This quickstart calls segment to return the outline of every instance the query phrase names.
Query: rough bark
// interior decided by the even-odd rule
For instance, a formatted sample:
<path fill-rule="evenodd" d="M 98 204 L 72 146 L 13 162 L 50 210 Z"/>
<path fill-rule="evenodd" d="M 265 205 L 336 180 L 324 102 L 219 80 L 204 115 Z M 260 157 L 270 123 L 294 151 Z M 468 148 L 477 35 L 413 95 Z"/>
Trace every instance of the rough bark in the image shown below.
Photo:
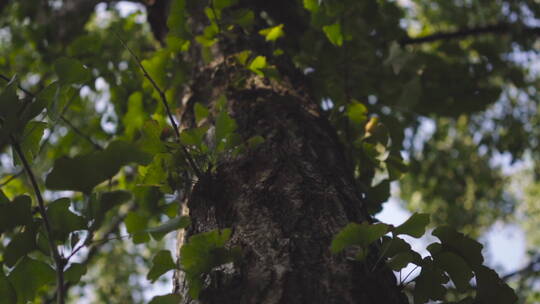
<path fill-rule="evenodd" d="M 256 76 L 251 76 L 244 87 L 238 88 L 230 85 L 228 80 L 237 78 L 238 70 L 224 63 L 200 70 L 190 101 L 213 100 L 221 94 L 226 94 L 231 113 L 238 123 L 238 132 L 245 139 L 258 134 L 265 138 L 265 142 L 256 148 L 237 157 L 231 157 L 221 160 L 215 173 L 203 176 L 195 185 L 188 204 L 192 224 L 187 232 L 187 236 L 216 229 L 231 228 L 233 233 L 229 245 L 242 248 L 242 260 L 231 268 L 223 267 L 212 272 L 207 279 L 207 285 L 197 302 L 187 297 L 187 286 L 182 275 L 178 276 L 177 290 L 186 296 L 185 303 L 408 303 L 405 297 L 398 289 L 394 275 L 381 263 L 373 270 L 377 255 L 376 247 L 364 263 L 358 262 L 346 254 L 332 255 L 329 249 L 332 238 L 348 223 L 370 220 L 363 206 L 362 195 L 355 184 L 335 132 L 308 94 L 303 93 L 301 82 L 291 86 L 287 80 L 278 83 L 267 82 Z M 183 116 L 189 121 L 189 113 Z"/>
<path fill-rule="evenodd" d="M 223 35 L 213 49 L 214 61 L 208 64 L 203 61 L 200 50 L 194 47 L 187 58 L 193 67 L 193 81 L 184 101 L 183 127 L 193 126 L 193 102 L 206 102 L 210 105 L 222 95 L 227 97 L 229 111 L 239 125 L 237 131 L 245 140 L 258 134 L 266 139 L 263 144 L 236 157 L 223 157 L 216 166 L 216 170 L 201 177 L 194 186 L 187 203 L 192 223 L 187 231 L 179 233 L 179 245 L 191 235 L 216 229 L 231 228 L 232 234 L 228 246 L 241 248 L 242 258 L 234 266 L 215 269 L 206 279 L 207 284 L 196 302 L 187 296 L 187 285 L 181 272 L 176 275 L 176 290 L 185 296 L 184 303 L 255 303 L 259 304 L 290 303 L 374 303 L 381 304 L 408 303 L 398 287 L 393 273 L 381 263 L 374 267 L 378 256 L 376 245 L 363 263 L 355 260 L 350 252 L 333 256 L 329 249 L 333 237 L 349 222 L 371 221 L 362 200 L 363 195 L 355 184 L 351 168 L 347 163 L 335 131 L 310 95 L 308 81 L 285 55 L 273 61 L 268 43 L 254 29 L 253 33 L 239 33 L 235 35 Z M 265 55 L 283 76 L 281 81 L 271 81 L 258 76 L 235 63 L 232 54 L 246 49 Z M 240 1 L 241 7 L 250 7 L 258 17 L 262 11 L 276 18 L 300 1 Z M 190 28 L 198 35 L 209 20 L 202 12 L 206 1 L 190 2 Z M 301 34 L 303 24 L 293 17 L 278 21 L 285 23 L 285 27 Z M 266 27 L 266 21 L 259 19 L 259 27 Z"/>

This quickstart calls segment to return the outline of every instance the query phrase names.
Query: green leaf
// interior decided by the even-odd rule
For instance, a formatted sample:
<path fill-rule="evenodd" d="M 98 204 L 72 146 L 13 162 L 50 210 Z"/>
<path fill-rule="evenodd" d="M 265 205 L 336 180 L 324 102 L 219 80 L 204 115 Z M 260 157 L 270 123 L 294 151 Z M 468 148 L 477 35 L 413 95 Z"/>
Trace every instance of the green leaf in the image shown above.
<path fill-rule="evenodd" d="M 16 292 L 14 288 L 5 275 L 3 271 L 2 267 L 0 267 L 0 304 L 13 304 L 17 303 L 17 297 Z"/>
<path fill-rule="evenodd" d="M 8 84 L 6 87 L 1 89 L 0 94 L 0 117 L 5 121 L 11 117 L 16 117 L 21 105 L 22 105 L 19 100 L 17 93 L 17 82 L 15 76 Z"/>
<path fill-rule="evenodd" d="M 343 44 L 343 36 L 341 30 L 341 26 L 339 22 L 338 22 L 331 25 L 329 25 L 323 26 L 323 30 L 327 37 L 331 43 L 337 46 L 342 46 Z"/>
<path fill-rule="evenodd" d="M 475 269 L 477 284 L 477 297 L 478 303 L 485 304 L 503 304 L 516 303 L 518 299 L 514 291 L 503 281 L 499 277 L 495 271 L 485 266 L 480 266 Z"/>
<path fill-rule="evenodd" d="M 159 153 L 163 153 L 168 152 L 165 145 L 160 138 L 161 134 L 161 129 L 158 122 L 154 120 L 150 120 L 145 122 L 143 127 L 141 131 L 142 133 L 141 139 L 137 143 L 137 147 L 143 152 L 153 155 Z"/>
<path fill-rule="evenodd" d="M 265 139 L 261 136 L 257 135 L 252 137 L 247 140 L 247 144 L 248 148 L 253 149 L 260 145 L 261 144 L 265 142 Z"/>
<path fill-rule="evenodd" d="M 139 129 L 144 125 L 147 115 L 144 110 L 143 105 L 143 96 L 141 92 L 137 91 L 130 95 L 128 102 L 128 111 L 122 119 L 122 123 L 124 124 L 126 128 L 125 133 L 128 139 L 132 139 L 135 131 Z"/>
<path fill-rule="evenodd" d="M 160 250 L 154 257 L 152 261 L 152 266 L 146 278 L 152 282 L 152 283 L 156 281 L 159 277 L 167 272 L 176 268 L 176 266 L 172 258 L 171 254 L 169 250 Z"/>
<path fill-rule="evenodd" d="M 87 210 L 90 214 L 86 215 L 88 216 L 96 221 L 96 226 L 100 226 L 105 216 L 106 212 L 110 210 L 118 205 L 131 199 L 132 195 L 129 191 L 117 190 L 116 191 L 106 192 L 100 194 L 99 199 L 91 200 L 90 203 L 92 205 L 88 207 Z"/>
<path fill-rule="evenodd" d="M 201 126 L 201 127 L 184 130 L 180 135 L 180 139 L 183 144 L 186 145 L 194 146 L 199 148 L 201 147 L 203 143 L 204 137 L 209 127 L 207 126 Z"/>
<path fill-rule="evenodd" d="M 46 210 L 50 223 L 54 240 L 60 241 L 62 242 L 66 241 L 70 233 L 77 230 L 81 230 L 86 229 L 86 223 L 82 217 L 72 213 L 69 209 L 71 202 L 69 198 L 61 198 L 47 205 L 47 210 Z"/>
<path fill-rule="evenodd" d="M 167 21 L 167 26 L 169 30 L 169 34 L 185 40 L 187 39 L 186 21 L 185 0 L 172 0 L 170 6 L 170 10 Z"/>
<path fill-rule="evenodd" d="M 29 253 L 36 249 L 36 228 L 33 224 L 28 226 L 26 226 L 24 231 L 20 233 L 15 234 L 5 249 L 3 256 L 5 264 L 9 267 L 11 267 L 15 265 L 19 259 L 25 256 Z"/>
<path fill-rule="evenodd" d="M 367 118 L 367 109 L 365 105 L 359 102 L 355 101 L 352 102 L 352 103 L 347 106 L 347 110 L 346 114 L 349 119 L 349 120 L 358 125 L 362 125 L 362 124 Z"/>
<path fill-rule="evenodd" d="M 381 223 L 371 224 L 365 222 L 360 224 L 354 223 L 350 223 L 337 234 L 332 241 L 331 248 L 332 253 L 336 254 L 351 246 L 358 246 L 365 248 L 388 232 L 389 226 Z"/>
<path fill-rule="evenodd" d="M 421 213 L 414 213 L 409 219 L 399 226 L 394 229 L 392 234 L 396 235 L 405 234 L 417 238 L 421 237 L 425 232 L 426 227 L 430 221 L 430 215 Z"/>
<path fill-rule="evenodd" d="M 173 164 L 173 156 L 169 153 L 160 153 L 155 155 L 151 163 L 146 167 L 139 167 L 139 173 L 141 177 L 137 185 L 144 186 L 149 186 L 164 187 L 164 192 L 172 192 L 172 189 L 168 186 L 167 181 L 169 174 L 169 169 Z"/>
<path fill-rule="evenodd" d="M 467 264 L 463 258 L 451 252 L 446 251 L 433 256 L 435 264 L 440 268 L 447 272 L 450 278 L 454 283 L 458 291 L 464 292 L 470 287 L 469 282 L 472 279 L 473 275 L 471 268 Z"/>
<path fill-rule="evenodd" d="M 319 0 L 303 0 L 304 8 L 312 12 L 317 12 L 319 8 Z"/>
<path fill-rule="evenodd" d="M 161 239 L 164 235 L 168 233 L 176 230 L 185 228 L 191 224 L 191 219 L 187 216 L 180 216 L 182 217 L 177 217 L 170 220 L 156 227 L 145 229 L 144 231 L 151 233 L 155 237 L 153 238 Z"/>
<path fill-rule="evenodd" d="M 32 221 L 31 198 L 26 195 L 22 195 L 17 197 L 10 203 L 4 203 L 0 204 L 0 233 L 10 230 L 18 226 L 27 225 L 33 222 Z"/>
<path fill-rule="evenodd" d="M 25 126 L 20 142 L 20 147 L 27 161 L 31 163 L 37 154 L 39 150 L 40 142 L 47 125 L 48 124 L 44 122 L 32 121 Z M 12 153 L 17 157 L 14 157 L 15 165 L 21 164 L 20 159 L 16 153 Z"/>
<path fill-rule="evenodd" d="M 9 200 L 2 190 L 0 188 L 0 208 L 2 204 L 6 204 L 9 203 Z M 0 232 L 1 234 L 1 230 L 0 228 Z M 0 214 L 2 214 L 1 211 Z M 1 224 L 1 220 L 0 222 Z"/>
<path fill-rule="evenodd" d="M 224 229 L 222 230 L 215 230 L 204 233 L 197 234 L 190 237 L 189 240 L 181 249 L 180 259 L 182 267 L 185 272 L 189 285 L 189 292 L 192 298 L 197 299 L 202 287 L 202 280 L 201 275 L 210 272 L 213 268 L 226 263 L 231 262 L 235 259 L 236 253 L 232 250 L 226 250 L 224 247 L 230 237 L 231 229 Z"/>
<path fill-rule="evenodd" d="M 237 0 L 213 0 L 213 4 L 215 9 L 220 11 L 224 9 L 237 3 L 239 1 Z"/>
<path fill-rule="evenodd" d="M 72 263 L 68 269 L 64 272 L 64 277 L 67 282 L 71 282 L 72 284 L 76 284 L 80 282 L 81 277 L 87 272 L 87 268 L 86 264 L 78 263 Z"/>
<path fill-rule="evenodd" d="M 279 24 L 279 25 L 261 30 L 259 32 L 260 35 L 265 36 L 265 40 L 268 41 L 274 41 L 283 36 L 284 36 L 283 26 L 285 26 L 283 24 Z"/>
<path fill-rule="evenodd" d="M 197 102 L 196 102 L 194 106 L 195 117 L 197 125 L 199 125 L 201 121 L 209 116 L 209 111 L 206 107 L 201 104 Z"/>
<path fill-rule="evenodd" d="M 428 300 L 443 300 L 444 296 L 446 292 L 446 288 L 443 285 L 448 282 L 448 278 L 445 275 L 443 271 L 434 265 L 433 261 L 428 258 L 425 258 L 422 264 L 422 269 L 420 274 L 415 280 L 416 284 L 413 292 L 414 300 L 414 304 L 422 304 L 428 302 Z"/>
<path fill-rule="evenodd" d="M 480 243 L 468 237 L 463 234 L 456 231 L 452 228 L 447 226 L 443 226 L 435 229 L 432 234 L 441 240 L 443 246 L 448 250 L 457 254 L 463 258 L 473 270 L 478 266 L 482 265 L 483 261 L 483 257 L 481 252 L 483 247 Z"/>
<path fill-rule="evenodd" d="M 126 226 L 127 232 L 133 236 L 133 241 L 135 244 L 144 243 L 150 240 L 148 234 L 143 231 L 147 228 L 148 221 L 148 217 L 146 217 L 134 212 L 129 212 L 124 221 Z"/>
<path fill-rule="evenodd" d="M 28 257 L 24 257 L 8 275 L 8 279 L 16 291 L 17 295 L 17 304 L 25 304 L 29 301 L 33 302 L 37 292 L 43 285 L 54 283 L 55 279 L 55 271 L 46 263 L 32 259 Z"/>
<path fill-rule="evenodd" d="M 182 300 L 182 296 L 178 294 L 166 294 L 168 295 L 154 296 L 152 299 L 149 303 L 150 304 L 177 304 L 181 302 Z"/>
<path fill-rule="evenodd" d="M 215 132 L 216 148 L 218 151 L 223 150 L 228 139 L 233 133 L 237 127 L 235 120 L 231 117 L 229 115 L 226 110 L 223 110 L 218 116 L 216 120 L 215 128 Z"/>
<path fill-rule="evenodd" d="M 264 74 L 262 70 L 263 69 L 267 67 L 267 61 L 265 56 L 258 56 L 252 60 L 248 67 L 248 69 L 260 76 L 264 76 Z"/>
<path fill-rule="evenodd" d="M 410 263 L 414 263 L 412 262 L 416 260 L 412 252 L 408 251 L 405 252 L 401 252 L 392 257 L 388 262 L 387 260 L 387 264 L 392 270 L 397 271 L 399 271 L 404 268 Z"/>
<path fill-rule="evenodd" d="M 106 180 L 115 176 L 122 167 L 130 163 L 147 164 L 150 159 L 149 155 L 139 150 L 133 145 L 129 143 L 120 141 L 114 141 L 103 151 L 98 151 L 90 154 L 78 156 L 72 158 L 64 157 L 56 160 L 53 169 L 46 178 L 46 186 L 52 190 L 69 190 L 80 191 L 86 193 L 90 193 L 94 187 Z"/>
<path fill-rule="evenodd" d="M 90 71 L 83 66 L 82 63 L 77 60 L 72 58 L 68 58 L 64 57 L 59 59 L 55 62 L 54 67 L 55 71 L 58 76 L 60 83 L 68 85 L 71 84 L 83 84 L 88 81 L 91 77 Z"/>

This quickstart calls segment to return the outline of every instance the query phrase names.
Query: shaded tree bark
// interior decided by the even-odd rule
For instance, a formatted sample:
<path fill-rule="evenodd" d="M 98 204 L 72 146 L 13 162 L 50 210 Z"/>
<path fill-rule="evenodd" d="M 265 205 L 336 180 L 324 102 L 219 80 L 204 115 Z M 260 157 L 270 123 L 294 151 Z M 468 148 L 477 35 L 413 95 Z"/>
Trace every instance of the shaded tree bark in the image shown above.
<path fill-rule="evenodd" d="M 355 261 L 353 251 L 333 256 L 329 249 L 333 237 L 349 222 L 371 221 L 364 205 L 363 196 L 353 178 L 352 169 L 347 162 L 335 131 L 310 95 L 308 81 L 287 59 L 273 63 L 280 71 L 283 78 L 280 82 L 262 78 L 236 65 L 230 55 L 247 44 L 249 49 L 266 54 L 264 42 L 255 35 L 238 41 L 222 40 L 213 52 L 218 59 L 206 65 L 197 51 L 193 52 L 188 60 L 194 64 L 194 78 L 182 120 L 184 127 L 193 126 L 192 105 L 196 102 L 212 102 L 222 95 L 227 96 L 229 111 L 238 123 L 237 133 L 244 139 L 259 135 L 265 138 L 265 143 L 237 157 L 226 157 L 219 162 L 214 173 L 208 173 L 196 183 L 187 204 L 192 224 L 185 233 L 187 237 L 215 229 L 231 228 L 232 234 L 229 246 L 242 248 L 242 260 L 233 266 L 216 268 L 207 278 L 205 288 L 197 301 L 187 297 L 188 286 L 182 274 L 177 275 L 175 290 L 185 296 L 184 303 L 408 303 L 398 287 L 394 275 L 383 263 L 376 264 L 378 253 L 375 245 L 365 262 Z M 205 18 L 198 19 L 192 12 L 192 28 L 203 28 Z M 263 10 L 266 3 L 251 3 Z M 179 236 L 179 247 L 184 242 L 183 231 Z M 237 79 L 245 79 L 244 85 L 238 85 Z"/>

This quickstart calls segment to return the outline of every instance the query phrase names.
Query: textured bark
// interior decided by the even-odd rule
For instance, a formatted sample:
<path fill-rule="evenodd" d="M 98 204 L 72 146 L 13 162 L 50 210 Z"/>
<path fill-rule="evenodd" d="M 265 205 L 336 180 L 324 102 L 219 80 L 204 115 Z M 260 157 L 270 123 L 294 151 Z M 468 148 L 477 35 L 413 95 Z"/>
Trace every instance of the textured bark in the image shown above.
<path fill-rule="evenodd" d="M 257 77 L 252 77 L 245 89 L 234 89 L 219 80 L 211 81 L 219 67 L 205 69 L 198 85 L 203 88 L 191 100 L 201 100 L 202 94 L 211 99 L 220 94 L 227 94 L 231 112 L 239 126 L 237 131 L 245 138 L 260 134 L 266 141 L 257 148 L 237 157 L 225 159 L 219 163 L 215 174 L 205 175 L 195 186 L 188 204 L 193 223 L 187 232 L 187 236 L 215 229 L 231 228 L 233 232 L 229 245 L 242 248 L 242 261 L 232 268 L 220 268 L 208 276 L 208 285 L 199 297 L 201 303 L 407 303 L 406 299 L 396 286 L 396 280 L 390 270 L 381 265 L 372 271 L 377 256 L 375 248 L 365 264 L 343 255 L 331 255 L 329 248 L 333 236 L 348 223 L 369 220 L 362 206 L 362 200 L 345 160 L 335 132 L 313 102 L 302 93 L 290 88 L 265 84 Z M 186 294 L 186 285 L 181 275 L 178 283 L 182 293 Z M 234 78 L 230 69 L 222 74 Z M 184 303 L 197 303 L 187 298 Z"/>
<path fill-rule="evenodd" d="M 259 303 L 263 304 L 286 303 L 375 303 L 380 304 L 408 303 L 398 287 L 394 275 L 381 261 L 376 265 L 378 258 L 377 247 L 373 247 L 365 262 L 355 261 L 353 253 L 349 252 L 333 256 L 329 249 L 333 237 L 349 222 L 370 221 L 360 192 L 353 178 L 352 168 L 348 165 L 335 131 L 310 95 L 308 82 L 286 56 L 280 56 L 280 62 L 271 59 L 272 50 L 259 34 L 255 32 L 221 37 L 213 52 L 215 60 L 209 64 L 205 64 L 196 48 L 191 51 L 188 60 L 193 66 L 193 81 L 184 101 L 183 127 L 193 126 L 193 102 L 206 102 L 210 105 L 222 95 L 227 97 L 229 111 L 239 125 L 237 131 L 245 140 L 257 134 L 265 138 L 265 142 L 256 148 L 236 157 L 226 157 L 220 160 L 214 172 L 206 174 L 195 184 L 187 203 L 192 224 L 186 232 L 179 233 L 179 245 L 191 235 L 216 229 L 231 228 L 232 234 L 228 246 L 241 248 L 242 258 L 233 266 L 216 268 L 206 278 L 206 285 L 197 302 L 187 296 L 187 285 L 181 272 L 176 275 L 176 290 L 185 296 L 184 303 Z M 268 57 L 284 77 L 281 81 L 270 81 L 257 76 L 236 64 L 231 55 L 246 48 Z M 249 6 L 257 17 L 263 11 L 275 17 L 300 1 L 241 1 L 242 7 Z M 190 6 L 190 26 L 195 31 L 202 31 L 208 19 L 201 12 L 206 3 L 199 1 Z M 279 21 L 285 23 L 285 27 L 301 34 L 303 24 L 293 16 Z M 266 23 L 262 19 L 257 21 L 263 28 Z"/>

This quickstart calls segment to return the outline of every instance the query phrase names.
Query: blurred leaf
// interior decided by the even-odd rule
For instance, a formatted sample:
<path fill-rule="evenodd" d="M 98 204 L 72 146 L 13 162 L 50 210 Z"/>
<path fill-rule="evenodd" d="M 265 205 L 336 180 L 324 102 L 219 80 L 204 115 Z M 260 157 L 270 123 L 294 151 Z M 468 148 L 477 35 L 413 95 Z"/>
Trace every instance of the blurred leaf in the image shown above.
<path fill-rule="evenodd" d="M 226 263 L 231 262 L 235 259 L 235 252 L 224 248 L 225 244 L 230 239 L 231 229 L 224 229 L 222 230 L 215 230 L 190 236 L 189 240 L 181 249 L 180 259 L 182 267 L 186 274 L 189 285 L 189 293 L 192 298 L 197 299 L 202 287 L 202 280 L 201 275 L 210 272 L 213 268 Z"/>
<path fill-rule="evenodd" d="M 7 267 L 13 267 L 21 258 L 25 256 L 29 253 L 36 249 L 36 229 L 33 224 L 28 226 L 26 226 L 24 231 L 14 235 L 9 243 L 5 249 L 3 254 L 3 258 L 5 263 Z"/>
<path fill-rule="evenodd" d="M 347 109 L 346 114 L 349 119 L 349 120 L 358 125 L 362 124 L 367 118 L 367 110 L 366 106 L 359 102 L 355 101 L 352 102 L 352 103 L 347 106 Z"/>
<path fill-rule="evenodd" d="M 343 35 L 341 31 L 341 26 L 339 22 L 338 22 L 331 25 L 329 25 L 323 26 L 323 30 L 327 37 L 330 42 L 335 45 L 339 47 L 343 45 Z"/>
<path fill-rule="evenodd" d="M 77 263 L 72 263 L 66 271 L 65 269 L 64 276 L 66 281 L 72 283 L 72 284 L 76 284 L 80 282 L 81 278 L 87 271 L 87 267 L 85 264 Z"/>
<path fill-rule="evenodd" d="M 37 291 L 44 285 L 53 283 L 55 280 L 55 271 L 46 263 L 32 259 L 28 257 L 25 257 L 18 263 L 8 276 L 9 280 L 16 291 L 17 295 L 17 304 L 26 304 L 28 301 L 33 302 Z"/>
<path fill-rule="evenodd" d="M 457 254 L 463 258 L 467 262 L 470 267 L 474 269 L 482 264 L 484 260 L 481 252 L 483 247 L 480 243 L 468 237 L 463 234 L 456 231 L 453 228 L 446 226 L 435 228 L 432 234 L 441 240 L 443 246 L 448 250 Z"/>
<path fill-rule="evenodd" d="M 26 125 L 21 137 L 20 147 L 27 161 L 31 164 L 34 158 L 38 154 L 41 139 L 46 128 L 47 124 L 43 122 L 31 121 Z M 13 155 L 17 155 L 14 159 L 15 161 L 15 165 L 19 165 L 22 164 L 18 155 L 14 151 Z"/>
<path fill-rule="evenodd" d="M 170 251 L 166 250 L 160 250 L 154 257 L 152 261 L 152 266 L 147 276 L 147 279 L 154 283 L 159 277 L 167 272 L 176 268 L 176 266 L 172 258 Z"/>
<path fill-rule="evenodd" d="M 146 119 L 147 119 L 147 115 L 144 110 L 143 105 L 143 96 L 141 92 L 137 91 L 130 95 L 128 102 L 128 110 L 122 119 L 122 123 L 125 125 L 126 129 L 125 133 L 128 139 L 132 139 L 135 132 L 137 130 L 143 126 Z"/>
<path fill-rule="evenodd" d="M 354 223 L 350 223 L 337 234 L 332 241 L 331 248 L 332 253 L 336 254 L 351 246 L 358 246 L 365 248 L 388 232 L 389 226 L 381 223 L 371 224 L 365 222 L 360 224 Z"/>
<path fill-rule="evenodd" d="M 7 231 L 9 231 L 17 226 L 27 225 L 31 223 L 32 221 L 31 198 L 26 195 L 22 195 L 17 197 L 11 202 L 4 203 L 0 203 L 0 233 Z"/>
<path fill-rule="evenodd" d="M 265 40 L 268 41 L 274 41 L 278 39 L 284 35 L 283 28 L 284 24 L 279 24 L 279 25 L 261 30 L 259 32 L 260 35 L 265 36 Z"/>
<path fill-rule="evenodd" d="M 433 263 L 429 258 L 425 258 L 422 264 L 421 272 L 418 277 L 414 281 L 416 282 L 413 293 L 414 299 L 414 304 L 419 304 L 426 303 L 430 300 L 443 300 L 446 293 L 446 289 L 443 285 L 448 282 L 448 278 L 447 278 L 442 270 L 436 267 Z"/>
<path fill-rule="evenodd" d="M 499 277 L 495 271 L 484 266 L 480 266 L 475 269 L 477 284 L 477 297 L 478 303 L 485 304 L 499 304 L 516 303 L 518 299 L 514 291 L 503 281 Z"/>
<path fill-rule="evenodd" d="M 236 130 L 237 126 L 235 120 L 231 117 L 229 115 L 224 109 L 218 116 L 216 120 L 215 129 L 215 137 L 217 149 L 218 151 L 222 151 L 226 144 L 225 142 L 232 134 Z"/>
<path fill-rule="evenodd" d="M 135 212 L 129 212 L 124 221 L 126 226 L 127 232 L 133 236 L 133 242 L 136 244 L 143 243 L 149 241 L 148 233 L 143 232 L 147 227 L 148 222 L 148 218 L 141 215 Z"/>
<path fill-rule="evenodd" d="M 393 234 L 396 235 L 404 234 L 409 235 L 413 237 L 418 238 L 424 235 L 426 227 L 430 221 L 430 215 L 421 213 L 414 213 L 409 219 L 399 226 L 398 226 L 393 230 Z"/>
<path fill-rule="evenodd" d="M 170 220 L 156 227 L 145 229 L 144 231 L 151 233 L 153 237 L 159 240 L 166 234 L 176 230 L 185 228 L 190 225 L 191 222 L 189 216 L 180 216 L 182 217 L 177 217 Z"/>
<path fill-rule="evenodd" d="M 473 275 L 471 268 L 467 264 L 463 258 L 451 252 L 444 252 L 433 256 L 435 264 L 440 268 L 447 272 L 450 278 L 453 282 L 456 287 L 459 291 L 464 292 L 470 287 L 469 282 L 472 279 Z"/>
<path fill-rule="evenodd" d="M 197 102 L 196 102 L 194 106 L 195 117 L 197 125 L 200 124 L 201 121 L 209 116 L 209 112 L 208 108 Z"/>
<path fill-rule="evenodd" d="M 150 304 L 177 304 L 181 302 L 182 300 L 182 296 L 178 294 L 166 294 L 168 295 L 154 296 L 152 299 L 149 303 Z"/>
<path fill-rule="evenodd" d="M 68 238 L 69 234 L 74 231 L 86 229 L 86 222 L 82 217 L 75 214 L 69 210 L 71 203 L 69 198 L 61 198 L 47 205 L 47 213 L 50 223 L 54 240 L 65 242 Z"/>
<path fill-rule="evenodd" d="M 2 268 L 0 268 L 0 304 L 13 304 L 17 303 L 17 295 L 15 290 L 4 273 Z"/>
<path fill-rule="evenodd" d="M 147 164 L 150 160 L 149 155 L 139 150 L 133 145 L 129 143 L 120 141 L 114 141 L 103 151 L 98 151 L 90 154 L 78 156 L 71 158 L 64 157 L 56 160 L 53 169 L 46 178 L 46 186 L 52 190 L 69 190 L 80 191 L 86 193 L 90 193 L 93 188 L 102 182 L 114 176 L 124 166 L 131 163 Z"/>
<path fill-rule="evenodd" d="M 75 59 L 71 58 L 64 58 L 57 59 L 54 66 L 55 71 L 58 76 L 60 83 L 69 85 L 70 84 L 83 84 L 91 78 L 91 72 L 83 66 L 82 63 Z"/>
<path fill-rule="evenodd" d="M 252 60 L 248 67 L 248 69 L 260 76 L 264 76 L 264 74 L 262 70 L 263 69 L 267 67 L 267 64 L 266 57 L 262 56 L 258 56 Z"/>

